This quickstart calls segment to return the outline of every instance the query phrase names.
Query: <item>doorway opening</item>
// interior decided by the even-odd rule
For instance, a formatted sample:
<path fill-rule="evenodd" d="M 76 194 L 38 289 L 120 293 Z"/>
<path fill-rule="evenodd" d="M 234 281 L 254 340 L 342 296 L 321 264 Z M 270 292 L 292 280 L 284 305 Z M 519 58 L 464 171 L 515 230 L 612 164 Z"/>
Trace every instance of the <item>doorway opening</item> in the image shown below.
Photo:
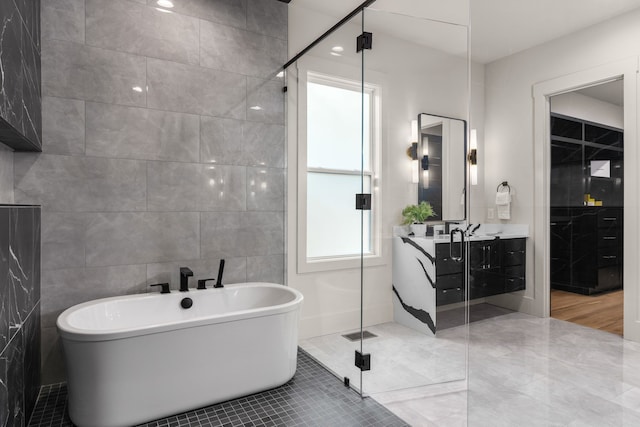
<path fill-rule="evenodd" d="M 549 211 L 550 273 L 550 316 L 556 318 L 623 336 L 623 310 L 624 300 L 623 279 L 624 137 L 623 80 L 620 79 L 550 97 L 550 130 L 551 134 Z"/>

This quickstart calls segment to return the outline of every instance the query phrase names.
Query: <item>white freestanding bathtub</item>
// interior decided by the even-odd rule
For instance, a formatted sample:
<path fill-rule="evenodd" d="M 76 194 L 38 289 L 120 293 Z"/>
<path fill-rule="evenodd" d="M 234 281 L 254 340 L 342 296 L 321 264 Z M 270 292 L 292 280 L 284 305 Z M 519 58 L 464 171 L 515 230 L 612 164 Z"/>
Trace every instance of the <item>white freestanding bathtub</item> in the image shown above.
<path fill-rule="evenodd" d="M 71 307 L 58 317 L 57 324 L 62 340 L 68 377 L 69 413 L 72 421 L 79 427 L 129 426 L 280 386 L 292 378 L 296 370 L 298 321 L 302 294 L 294 289 L 280 285 L 264 283 L 226 285 L 221 288 L 162 294 L 144 294 L 100 299 Z M 184 297 L 192 298 L 193 306 L 186 310 L 180 306 Z"/>

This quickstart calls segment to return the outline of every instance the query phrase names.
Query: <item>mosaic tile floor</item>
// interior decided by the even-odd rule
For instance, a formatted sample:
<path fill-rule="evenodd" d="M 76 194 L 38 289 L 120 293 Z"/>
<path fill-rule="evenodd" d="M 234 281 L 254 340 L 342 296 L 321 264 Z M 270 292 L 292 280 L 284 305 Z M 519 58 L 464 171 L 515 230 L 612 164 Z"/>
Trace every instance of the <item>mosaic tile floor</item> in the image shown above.
<path fill-rule="evenodd" d="M 144 427 L 229 426 L 357 426 L 408 426 L 404 422 L 375 401 L 369 398 L 362 399 L 353 391 L 343 386 L 339 380 L 322 367 L 301 349 L 298 355 L 298 367 L 295 376 L 289 383 L 275 389 L 152 422 L 143 425 Z M 56 384 L 43 387 L 29 426 L 34 427 L 68 427 L 73 426 L 67 415 L 66 406 L 66 384 Z"/>

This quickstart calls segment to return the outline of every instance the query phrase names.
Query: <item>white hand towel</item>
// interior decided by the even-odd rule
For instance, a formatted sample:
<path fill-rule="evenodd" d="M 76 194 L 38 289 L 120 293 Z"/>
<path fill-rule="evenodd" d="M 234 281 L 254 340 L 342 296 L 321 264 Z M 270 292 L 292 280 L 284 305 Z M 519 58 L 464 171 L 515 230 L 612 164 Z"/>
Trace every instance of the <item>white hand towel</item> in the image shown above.
<path fill-rule="evenodd" d="M 511 195 L 509 191 L 505 191 L 501 192 L 499 190 L 496 194 L 497 216 L 498 214 L 498 219 L 510 220 L 510 211 Z"/>

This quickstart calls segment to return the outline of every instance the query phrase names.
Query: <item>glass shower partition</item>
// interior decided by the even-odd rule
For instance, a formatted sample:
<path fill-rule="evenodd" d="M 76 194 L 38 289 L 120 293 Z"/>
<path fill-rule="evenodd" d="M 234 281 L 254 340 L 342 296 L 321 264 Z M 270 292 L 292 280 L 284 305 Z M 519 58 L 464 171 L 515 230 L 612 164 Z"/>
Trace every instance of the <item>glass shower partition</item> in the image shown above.
<path fill-rule="evenodd" d="M 289 159 L 289 191 L 296 192 L 288 210 L 289 233 L 288 284 L 302 291 L 305 297 L 301 322 L 300 347 L 356 390 L 383 402 L 399 390 L 433 390 L 433 386 L 464 387 L 466 372 L 468 240 L 461 238 L 468 229 L 466 196 L 469 100 L 468 5 L 466 1 L 461 15 L 436 15 L 431 11 L 414 9 L 421 2 L 376 0 L 354 12 L 287 68 Z M 438 207 L 429 224 L 429 235 L 401 225 L 403 208 L 426 201 Z"/>
<path fill-rule="evenodd" d="M 406 396 L 407 388 L 416 397 L 466 389 L 468 302 L 468 213 L 467 192 L 469 133 L 470 68 L 468 38 L 468 2 L 457 2 L 457 8 L 434 8 L 425 3 L 405 0 L 378 0 L 363 10 L 363 35 L 370 42 L 362 58 L 363 105 L 367 104 L 366 94 L 371 94 L 371 109 L 363 109 L 364 143 L 365 148 L 368 122 L 371 142 L 370 152 L 363 150 L 363 183 L 371 182 L 372 200 L 370 231 L 373 236 L 373 250 L 363 255 L 362 281 L 363 321 L 363 352 L 370 355 L 372 369 L 363 373 L 362 387 L 365 393 L 384 403 Z M 427 231 L 401 225 L 404 207 L 427 201 L 433 208 L 434 216 L 427 218 Z M 370 182 L 366 173 L 368 163 L 373 165 Z"/>
<path fill-rule="evenodd" d="M 295 248 L 295 258 L 289 257 L 288 283 L 302 291 L 305 301 L 301 322 L 300 347 L 355 390 L 362 391 L 361 371 L 354 364 L 356 351 L 361 355 L 362 319 L 362 297 L 361 280 L 362 258 L 372 245 L 370 235 L 362 232 L 370 228 L 370 211 L 355 206 L 368 198 L 359 195 L 371 193 L 371 179 L 363 179 L 369 172 L 367 147 L 363 148 L 363 129 L 368 128 L 369 105 L 362 90 L 362 52 L 355 49 L 356 39 L 362 32 L 362 12 L 357 10 L 332 32 L 321 40 L 287 69 L 289 148 L 289 165 L 297 165 L 295 184 L 288 187 L 296 193 L 296 206 L 289 209 L 289 222 L 296 225 L 288 228 L 297 238 L 288 240 Z M 309 10 L 309 20 L 325 18 Z M 290 174 L 296 170 L 290 167 Z"/>

